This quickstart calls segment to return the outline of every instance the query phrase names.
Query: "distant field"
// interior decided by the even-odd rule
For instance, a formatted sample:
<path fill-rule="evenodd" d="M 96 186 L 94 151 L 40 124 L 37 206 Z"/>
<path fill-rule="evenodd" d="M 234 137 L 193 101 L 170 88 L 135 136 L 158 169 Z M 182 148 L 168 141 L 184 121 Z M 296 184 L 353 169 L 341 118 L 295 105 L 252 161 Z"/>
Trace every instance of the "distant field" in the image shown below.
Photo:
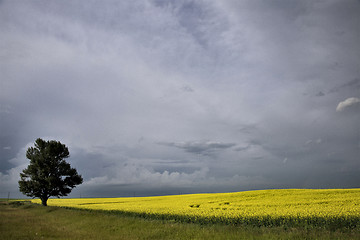
<path fill-rule="evenodd" d="M 183 222 L 236 224 L 256 226 L 275 227 L 281 226 L 286 227 L 309 227 L 333 229 L 358 229 L 360 225 L 360 189 L 331 189 L 319 190 L 290 189 L 286 190 L 264 190 L 233 193 L 199 194 L 152 197 L 120 198 L 92 198 L 70 199 L 49 199 L 48 205 L 75 208 L 121 212 L 129 215 L 155 219 L 169 219 Z M 35 203 L 40 203 L 40 200 L 31 200 Z"/>

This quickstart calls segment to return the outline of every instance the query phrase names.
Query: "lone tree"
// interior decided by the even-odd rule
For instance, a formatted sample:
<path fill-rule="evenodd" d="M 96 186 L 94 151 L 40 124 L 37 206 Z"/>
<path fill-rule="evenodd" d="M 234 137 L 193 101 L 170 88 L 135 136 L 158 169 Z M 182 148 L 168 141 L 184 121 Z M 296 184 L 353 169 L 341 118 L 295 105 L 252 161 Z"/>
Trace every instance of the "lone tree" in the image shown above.
<path fill-rule="evenodd" d="M 83 178 L 77 172 L 76 168 L 71 168 L 70 164 L 64 160 L 69 157 L 69 152 L 66 146 L 57 141 L 45 141 L 39 138 L 35 142 L 35 147 L 29 147 L 26 153 L 26 157 L 30 160 L 30 165 L 20 173 L 21 180 L 19 182 L 19 190 L 26 195 L 34 198 L 37 197 L 41 199 L 42 205 L 47 206 L 47 201 L 50 196 L 54 196 L 58 197 L 63 196 L 67 196 L 75 186 L 80 184 L 83 182 Z"/>

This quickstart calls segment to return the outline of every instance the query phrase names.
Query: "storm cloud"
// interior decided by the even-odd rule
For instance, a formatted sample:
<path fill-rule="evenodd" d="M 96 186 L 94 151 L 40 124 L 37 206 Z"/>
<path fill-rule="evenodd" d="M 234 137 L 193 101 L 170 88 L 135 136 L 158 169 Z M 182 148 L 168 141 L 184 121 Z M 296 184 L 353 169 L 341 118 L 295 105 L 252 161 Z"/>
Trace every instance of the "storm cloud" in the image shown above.
<path fill-rule="evenodd" d="M 174 142 L 162 143 L 158 143 L 164 145 L 178 148 L 183 149 L 187 152 L 191 153 L 200 154 L 204 154 L 212 152 L 223 149 L 226 149 L 232 147 L 236 145 L 235 143 L 227 143 L 215 142 L 207 141 L 204 141 L 200 142 L 180 142 L 176 143 Z"/>
<path fill-rule="evenodd" d="M 359 187 L 360 177 L 359 101 L 360 97 L 359 47 L 360 37 L 360 2 L 356 0 L 302 1 L 226 0 L 222 1 L 192 0 L 169 1 L 165 0 L 104 1 L 2 0 L 0 6 L 0 197 L 6 197 L 9 191 L 13 197 L 21 197 L 17 185 L 19 173 L 29 164 L 24 152 L 38 137 L 60 141 L 68 146 L 71 155 L 68 160 L 84 178 L 84 183 L 75 189 L 71 196 L 98 197 L 235 191 L 270 188 L 338 188 Z"/>

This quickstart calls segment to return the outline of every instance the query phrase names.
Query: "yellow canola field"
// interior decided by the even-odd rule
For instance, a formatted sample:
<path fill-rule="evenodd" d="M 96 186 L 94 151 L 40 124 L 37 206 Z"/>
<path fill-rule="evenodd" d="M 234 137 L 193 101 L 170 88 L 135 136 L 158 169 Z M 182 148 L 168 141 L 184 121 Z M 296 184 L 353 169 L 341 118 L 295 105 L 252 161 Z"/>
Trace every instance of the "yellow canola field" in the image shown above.
<path fill-rule="evenodd" d="M 317 219 L 321 218 L 321 221 L 341 218 L 343 220 L 352 219 L 350 224 L 358 226 L 360 217 L 360 189 L 328 189 L 320 190 L 298 189 L 287 189 L 283 190 L 264 190 L 227 193 L 197 194 L 165 196 L 147 197 L 109 198 L 90 198 L 68 199 L 48 199 L 48 206 L 56 206 L 100 210 L 107 210 L 141 214 L 145 216 L 179 216 L 183 219 L 187 217 L 193 221 L 200 219 L 211 222 L 246 223 L 250 218 L 252 223 L 255 221 L 261 221 L 265 219 L 279 219 L 284 222 L 288 219 Z M 40 203 L 39 199 L 32 202 Z"/>

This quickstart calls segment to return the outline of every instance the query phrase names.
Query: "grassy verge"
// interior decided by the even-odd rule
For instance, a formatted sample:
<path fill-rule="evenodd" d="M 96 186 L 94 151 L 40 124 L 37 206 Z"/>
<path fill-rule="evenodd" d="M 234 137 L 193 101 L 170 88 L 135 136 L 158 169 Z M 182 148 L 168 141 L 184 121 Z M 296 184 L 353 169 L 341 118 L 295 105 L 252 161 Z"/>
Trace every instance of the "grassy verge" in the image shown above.
<path fill-rule="evenodd" d="M 360 232 L 358 229 L 338 231 L 331 231 L 323 229 L 288 228 L 274 227 L 270 228 L 262 227 L 243 227 L 219 224 L 209 224 L 205 225 L 181 223 L 167 220 L 153 220 L 96 211 L 66 209 L 57 207 L 44 207 L 39 205 L 27 203 L 16 203 L 0 201 L 0 234 L 2 239 L 360 239 Z"/>

